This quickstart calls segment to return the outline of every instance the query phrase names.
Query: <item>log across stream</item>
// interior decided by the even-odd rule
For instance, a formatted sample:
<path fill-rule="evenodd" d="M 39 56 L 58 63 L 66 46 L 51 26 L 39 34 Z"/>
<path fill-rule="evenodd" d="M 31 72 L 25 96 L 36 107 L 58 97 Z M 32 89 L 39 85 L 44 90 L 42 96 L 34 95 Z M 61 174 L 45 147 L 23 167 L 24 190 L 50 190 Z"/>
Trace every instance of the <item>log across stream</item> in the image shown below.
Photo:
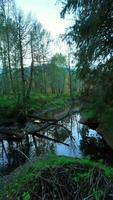
<path fill-rule="evenodd" d="M 14 169 L 29 160 L 33 161 L 39 157 L 43 156 L 49 153 L 54 153 L 58 155 L 62 155 L 81 158 L 88 155 L 93 159 L 97 160 L 102 159 L 108 164 L 113 165 L 112 157 L 113 155 L 113 151 L 105 143 L 99 134 L 95 131 L 90 129 L 86 126 L 79 123 L 80 119 L 80 113 L 73 109 L 71 112 L 68 110 L 55 113 L 56 112 L 49 112 L 37 115 L 37 113 L 33 114 L 30 118 L 21 128 L 16 125 L 18 124 L 9 124 L 5 126 L 1 123 L 0 132 L 0 170 L 1 174 L 7 174 Z"/>

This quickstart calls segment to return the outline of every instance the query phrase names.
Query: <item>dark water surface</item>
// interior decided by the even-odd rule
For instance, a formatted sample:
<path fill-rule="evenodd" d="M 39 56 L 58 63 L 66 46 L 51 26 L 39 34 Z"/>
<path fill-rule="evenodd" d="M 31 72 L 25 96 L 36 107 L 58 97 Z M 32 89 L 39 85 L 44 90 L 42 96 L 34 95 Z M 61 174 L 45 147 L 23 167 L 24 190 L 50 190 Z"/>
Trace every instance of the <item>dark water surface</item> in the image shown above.
<path fill-rule="evenodd" d="M 82 158 L 89 155 L 92 159 L 96 160 L 103 159 L 106 164 L 108 164 L 113 165 L 113 150 L 110 149 L 105 143 L 101 137 L 96 131 L 89 129 L 85 126 L 80 124 L 79 122 L 80 118 L 80 114 L 76 113 L 64 119 L 64 120 L 59 122 L 59 126 L 54 126 L 45 131 L 41 131 L 41 134 L 45 134 L 45 135 L 58 140 L 66 143 L 70 145 L 68 146 L 50 141 L 49 140 L 31 136 L 31 135 L 27 137 L 27 136 L 20 142 L 15 142 L 1 141 L 0 144 L 0 174 L 6 174 L 10 173 L 14 169 L 19 166 L 26 162 L 29 158 L 32 161 L 38 157 L 41 156 L 45 155 L 51 152 L 56 154 L 57 155 L 63 155 L 73 157 Z"/>

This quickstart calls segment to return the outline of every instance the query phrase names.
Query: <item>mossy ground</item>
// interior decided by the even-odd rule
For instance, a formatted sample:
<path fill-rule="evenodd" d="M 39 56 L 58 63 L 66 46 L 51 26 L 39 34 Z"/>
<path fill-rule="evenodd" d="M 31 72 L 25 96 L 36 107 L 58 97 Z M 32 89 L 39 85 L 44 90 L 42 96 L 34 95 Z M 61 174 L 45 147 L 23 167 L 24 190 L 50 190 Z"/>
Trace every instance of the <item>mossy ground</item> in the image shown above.
<path fill-rule="evenodd" d="M 74 199 L 78 200 L 89 199 L 91 200 L 112 199 L 113 193 L 113 168 L 106 167 L 100 162 L 96 163 L 88 159 L 78 159 L 70 158 L 62 156 L 59 157 L 54 155 L 49 155 L 44 160 L 38 161 L 28 168 L 23 167 L 19 172 L 12 180 L 9 184 L 0 189 L 0 199 L 11 200 L 17 199 L 29 200 L 46 199 L 48 200 L 53 199 L 66 200 L 70 199 L 74 200 Z"/>
<path fill-rule="evenodd" d="M 23 105 L 19 103 L 18 99 L 17 99 L 12 96 L 0 96 L 0 115 L 4 118 L 12 117 L 12 118 L 16 116 L 20 113 L 27 113 L 35 111 L 41 111 L 48 108 L 60 109 L 61 108 L 66 108 L 66 106 L 70 104 L 70 97 L 66 95 L 60 97 L 53 95 L 34 95 L 36 96 L 31 96 Z"/>

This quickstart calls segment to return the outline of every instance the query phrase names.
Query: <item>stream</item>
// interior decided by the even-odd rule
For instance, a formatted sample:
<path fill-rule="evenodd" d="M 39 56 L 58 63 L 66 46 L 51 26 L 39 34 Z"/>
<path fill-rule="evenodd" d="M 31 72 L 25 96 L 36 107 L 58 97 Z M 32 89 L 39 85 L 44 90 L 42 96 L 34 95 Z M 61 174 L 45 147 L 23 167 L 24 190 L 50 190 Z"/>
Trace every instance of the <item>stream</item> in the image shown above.
<path fill-rule="evenodd" d="M 79 123 L 80 118 L 80 114 L 81 113 L 77 112 L 67 117 L 60 121 L 59 122 L 59 126 L 53 126 L 47 129 L 40 131 L 40 133 L 45 135 L 45 136 L 53 138 L 58 140 L 69 145 L 69 146 L 59 143 L 43 138 L 39 138 L 35 136 L 29 135 L 27 136 L 21 141 L 16 142 L 3 140 L 0 141 L 0 175 L 4 175 L 8 174 L 19 166 L 20 166 L 24 163 L 29 160 L 34 161 L 39 157 L 41 157 L 49 153 L 53 153 L 57 155 L 63 155 L 71 157 L 82 158 L 88 156 L 90 156 L 91 159 L 98 160 L 102 159 L 106 164 L 113 166 L 113 150 L 108 147 L 100 135 L 95 131 L 90 129 L 86 126 Z M 38 119 L 37 122 L 38 124 Z"/>

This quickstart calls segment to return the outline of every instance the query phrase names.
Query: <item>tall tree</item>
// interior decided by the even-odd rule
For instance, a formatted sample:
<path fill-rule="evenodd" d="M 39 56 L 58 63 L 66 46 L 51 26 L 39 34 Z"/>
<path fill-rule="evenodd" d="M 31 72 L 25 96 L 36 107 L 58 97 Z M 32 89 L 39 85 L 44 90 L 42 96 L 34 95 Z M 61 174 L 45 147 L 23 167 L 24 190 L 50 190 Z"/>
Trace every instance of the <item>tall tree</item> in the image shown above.
<path fill-rule="evenodd" d="M 92 84 L 97 85 L 93 87 L 94 91 L 93 91 L 96 95 L 96 96 L 104 98 L 105 103 L 107 100 L 107 94 L 108 88 L 110 93 L 111 93 L 113 87 L 113 82 L 111 78 L 113 74 L 113 32 L 112 28 L 113 24 L 113 1 L 111 0 L 105 1 L 107 0 L 86 0 L 88 1 L 82 0 L 75 0 L 77 1 L 69 0 L 63 0 L 63 9 L 60 16 L 64 17 L 67 12 L 73 13 L 74 23 L 67 33 L 67 37 L 71 42 L 75 44 L 76 48 L 75 54 L 77 61 L 77 68 L 82 79 L 88 84 L 89 81 L 92 80 Z M 108 84 L 108 76 L 111 81 Z M 110 102 L 113 95 L 111 94 L 111 98 L 109 98 Z M 91 85 L 91 81 L 90 81 L 90 85 Z"/>
<path fill-rule="evenodd" d="M 48 71 L 49 79 L 51 90 L 53 94 L 61 95 L 62 94 L 64 90 L 65 82 L 66 66 L 67 66 L 66 57 L 60 53 L 61 54 L 57 53 L 51 58 L 51 62 L 49 66 L 48 67 Z"/>

